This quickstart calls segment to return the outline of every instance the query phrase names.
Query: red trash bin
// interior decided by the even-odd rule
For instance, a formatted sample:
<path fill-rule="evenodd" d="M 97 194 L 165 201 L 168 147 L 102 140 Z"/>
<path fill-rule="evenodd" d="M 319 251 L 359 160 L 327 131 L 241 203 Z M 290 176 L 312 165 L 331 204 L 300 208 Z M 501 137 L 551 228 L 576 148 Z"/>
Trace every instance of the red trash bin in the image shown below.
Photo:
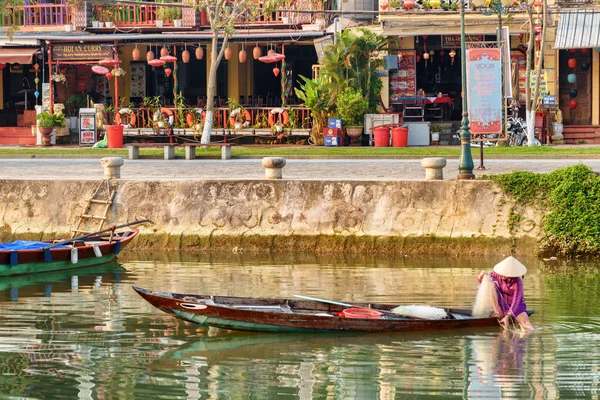
<path fill-rule="evenodd" d="M 377 147 L 389 147 L 390 135 L 390 129 L 387 127 L 374 127 L 373 129 L 374 141 L 374 146 Z"/>
<path fill-rule="evenodd" d="M 123 148 L 123 133 L 124 125 L 106 125 L 105 128 L 106 128 L 107 142 L 108 142 L 107 147 L 110 148 Z"/>
<path fill-rule="evenodd" d="M 406 127 L 396 127 L 392 129 L 392 146 L 395 147 L 407 147 L 408 141 L 408 128 Z"/>

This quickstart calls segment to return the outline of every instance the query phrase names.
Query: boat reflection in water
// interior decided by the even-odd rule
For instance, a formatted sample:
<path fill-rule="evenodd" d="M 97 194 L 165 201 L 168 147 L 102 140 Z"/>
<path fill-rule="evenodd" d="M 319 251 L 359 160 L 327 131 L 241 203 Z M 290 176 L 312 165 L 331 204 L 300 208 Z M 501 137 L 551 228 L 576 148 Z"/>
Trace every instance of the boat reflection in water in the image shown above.
<path fill-rule="evenodd" d="M 39 291 L 43 289 L 43 297 L 50 297 L 53 291 L 63 292 L 68 290 L 70 285 L 70 292 L 77 293 L 80 284 L 91 284 L 95 289 L 99 288 L 103 280 L 119 283 L 125 270 L 117 261 L 90 267 L 59 271 L 24 275 L 9 277 L 5 277 L 0 280 L 0 301 L 6 300 L 8 295 L 11 301 L 19 301 L 20 290 L 24 293 L 26 297 L 34 297 L 39 296 Z"/>

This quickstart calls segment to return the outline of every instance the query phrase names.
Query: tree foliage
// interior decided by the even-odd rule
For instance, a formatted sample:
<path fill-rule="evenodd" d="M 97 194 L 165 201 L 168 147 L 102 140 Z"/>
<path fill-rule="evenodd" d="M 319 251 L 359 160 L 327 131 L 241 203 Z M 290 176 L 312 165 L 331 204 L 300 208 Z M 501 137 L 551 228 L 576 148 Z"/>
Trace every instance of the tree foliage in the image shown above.
<path fill-rule="evenodd" d="M 205 122 L 201 140 L 202 143 L 209 143 L 213 120 L 214 98 L 216 91 L 217 70 L 224 54 L 225 49 L 229 46 L 229 42 L 235 32 L 238 21 L 251 22 L 258 20 L 262 16 L 271 15 L 278 7 L 290 0 L 266 0 L 259 2 L 255 0 L 191 0 L 190 4 L 196 9 L 205 12 L 212 32 L 211 52 L 209 54 L 209 76 L 207 84 L 207 105 Z"/>
<path fill-rule="evenodd" d="M 379 103 L 378 96 L 383 86 L 381 80 L 377 77 L 376 72 L 381 66 L 383 61 L 373 55 L 387 48 L 387 40 L 367 29 L 358 30 L 346 30 L 336 36 L 335 42 L 326 48 L 317 79 L 311 79 L 301 76 L 302 81 L 296 91 L 298 98 L 304 102 L 307 108 L 311 110 L 313 119 L 313 127 L 312 138 L 315 143 L 322 134 L 322 128 L 325 124 L 328 117 L 336 113 L 339 102 L 338 96 L 348 88 L 359 91 L 368 104 L 367 111 L 375 112 Z"/>

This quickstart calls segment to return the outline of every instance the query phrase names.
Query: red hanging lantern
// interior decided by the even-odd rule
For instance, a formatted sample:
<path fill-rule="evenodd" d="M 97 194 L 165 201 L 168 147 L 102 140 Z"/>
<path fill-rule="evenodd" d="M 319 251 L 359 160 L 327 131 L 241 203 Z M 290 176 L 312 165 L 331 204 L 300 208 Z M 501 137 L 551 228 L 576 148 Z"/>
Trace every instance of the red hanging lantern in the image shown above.
<path fill-rule="evenodd" d="M 133 49 L 132 54 L 132 58 L 134 61 L 138 61 L 140 58 L 140 51 L 137 47 L 137 46 Z"/>
<path fill-rule="evenodd" d="M 189 63 L 190 59 L 190 55 L 189 51 L 185 50 L 184 50 L 181 55 L 181 56 L 183 63 Z"/>
<path fill-rule="evenodd" d="M 420 62 L 421 58 L 421 56 L 422 55 L 418 54 L 416 56 L 416 61 L 417 63 Z"/>
<path fill-rule="evenodd" d="M 256 61 L 257 60 L 261 57 L 262 52 L 260 47 L 257 44 L 253 49 L 253 57 Z"/>
<path fill-rule="evenodd" d="M 570 58 L 569 60 L 568 58 L 568 67 L 571 68 L 576 68 L 577 62 L 578 61 L 574 58 Z"/>
<path fill-rule="evenodd" d="M 166 76 L 169 77 L 170 77 L 172 73 L 172 69 L 170 68 L 165 68 L 164 71 Z"/>
<path fill-rule="evenodd" d="M 153 67 L 158 67 L 163 66 L 167 63 L 163 60 L 158 59 L 155 59 L 148 61 L 148 64 L 152 66 Z"/>
<path fill-rule="evenodd" d="M 274 75 L 277 77 L 279 75 L 280 69 L 277 67 L 276 66 L 273 70 Z"/>
<path fill-rule="evenodd" d="M 581 50 L 581 54 L 582 53 L 586 54 L 590 52 L 590 49 L 588 48 L 582 48 Z"/>
<path fill-rule="evenodd" d="M 227 47 L 224 52 L 224 57 L 226 60 L 230 60 L 232 55 L 232 51 L 230 47 Z"/>
<path fill-rule="evenodd" d="M 155 59 L 155 55 L 154 54 L 152 51 L 148 51 L 147 54 L 146 58 L 148 62 L 153 60 Z"/>
<path fill-rule="evenodd" d="M 204 54 L 204 50 L 203 50 L 202 46 L 199 46 L 195 51 L 195 55 L 197 59 L 198 60 L 204 59 L 203 58 Z"/>
<path fill-rule="evenodd" d="M 79 82 L 79 86 L 80 90 L 84 90 L 86 86 L 86 82 L 82 81 L 84 82 Z"/>
<path fill-rule="evenodd" d="M 424 50 L 426 53 L 426 41 L 428 37 L 428 35 L 422 35 L 424 40 L 423 39 Z"/>
<path fill-rule="evenodd" d="M 108 80 L 112 79 L 113 76 L 111 72 L 109 72 L 105 75 Z"/>
<path fill-rule="evenodd" d="M 245 63 L 247 59 L 247 54 L 245 50 L 246 49 L 242 49 L 239 53 L 238 55 L 238 59 L 239 63 Z"/>
<path fill-rule="evenodd" d="M 105 75 L 110 72 L 109 71 L 106 67 L 98 66 L 94 66 L 91 68 L 92 72 L 93 72 L 99 75 Z"/>
<path fill-rule="evenodd" d="M 577 49 L 570 49 L 569 52 L 573 54 L 575 54 L 577 51 Z"/>
<path fill-rule="evenodd" d="M 168 55 L 166 56 L 161 56 L 160 59 L 168 63 L 175 63 L 177 61 L 177 57 Z"/>
<path fill-rule="evenodd" d="M 576 109 L 578 105 L 578 104 L 577 100 L 573 99 L 571 99 L 569 103 L 569 108 L 572 109 Z"/>
<path fill-rule="evenodd" d="M 37 64 L 34 64 L 34 69 L 36 72 L 39 71 L 39 64 L 35 63 Z M 0 67 L 0 71 L 2 68 L 4 67 Z"/>

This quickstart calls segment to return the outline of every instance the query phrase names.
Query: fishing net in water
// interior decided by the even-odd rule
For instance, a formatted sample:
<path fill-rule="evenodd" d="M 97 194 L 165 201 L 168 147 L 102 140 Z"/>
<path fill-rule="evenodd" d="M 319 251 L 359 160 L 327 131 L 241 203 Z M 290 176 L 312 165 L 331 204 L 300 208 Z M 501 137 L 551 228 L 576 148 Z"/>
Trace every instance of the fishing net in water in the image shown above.
<path fill-rule="evenodd" d="M 485 318 L 489 317 L 494 313 L 501 316 L 500 308 L 498 302 L 498 296 L 495 285 L 491 278 L 488 274 L 485 274 L 478 289 L 474 305 L 472 311 L 472 315 L 477 318 Z"/>

